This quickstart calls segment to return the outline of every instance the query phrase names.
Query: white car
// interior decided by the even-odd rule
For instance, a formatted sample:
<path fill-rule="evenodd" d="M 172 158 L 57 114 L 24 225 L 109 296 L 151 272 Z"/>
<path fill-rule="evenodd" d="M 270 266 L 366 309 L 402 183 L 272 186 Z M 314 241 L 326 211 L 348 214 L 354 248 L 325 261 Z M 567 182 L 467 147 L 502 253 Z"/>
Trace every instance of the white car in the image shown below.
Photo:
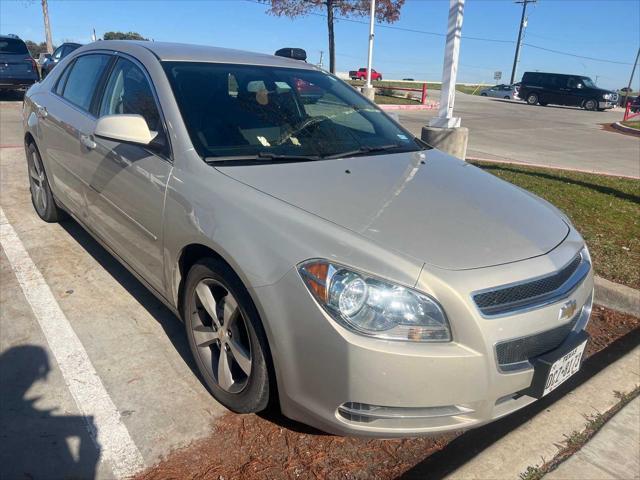
<path fill-rule="evenodd" d="M 502 85 L 496 85 L 492 87 L 484 89 L 480 92 L 480 96 L 486 97 L 490 97 L 508 99 L 512 99 L 517 98 L 516 92 L 514 86 L 501 84 Z"/>

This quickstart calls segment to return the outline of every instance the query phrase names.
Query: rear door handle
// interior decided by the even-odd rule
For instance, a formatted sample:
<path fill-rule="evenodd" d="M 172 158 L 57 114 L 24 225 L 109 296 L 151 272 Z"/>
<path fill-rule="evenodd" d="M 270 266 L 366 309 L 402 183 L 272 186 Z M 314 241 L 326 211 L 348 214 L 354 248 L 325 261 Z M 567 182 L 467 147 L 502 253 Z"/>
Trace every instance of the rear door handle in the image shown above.
<path fill-rule="evenodd" d="M 80 135 L 80 141 L 83 146 L 90 150 L 91 150 L 95 149 L 97 145 L 95 141 L 94 142 L 90 135 Z"/>

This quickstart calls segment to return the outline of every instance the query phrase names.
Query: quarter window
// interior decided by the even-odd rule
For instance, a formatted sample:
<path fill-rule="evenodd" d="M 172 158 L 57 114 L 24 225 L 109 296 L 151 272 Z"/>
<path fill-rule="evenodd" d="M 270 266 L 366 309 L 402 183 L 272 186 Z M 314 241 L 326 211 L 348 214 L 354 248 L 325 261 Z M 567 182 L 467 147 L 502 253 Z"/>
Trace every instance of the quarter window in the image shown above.
<path fill-rule="evenodd" d="M 67 100 L 85 111 L 89 111 L 94 93 L 97 85 L 103 73 L 111 58 L 109 55 L 97 54 L 92 54 L 79 57 L 72 66 L 65 83 L 64 81 L 62 96 Z"/>
<path fill-rule="evenodd" d="M 99 115 L 136 114 L 143 116 L 150 130 L 157 132 L 160 128 L 160 116 L 150 84 L 141 69 L 128 59 L 119 58 L 109 78 L 101 104 Z"/>

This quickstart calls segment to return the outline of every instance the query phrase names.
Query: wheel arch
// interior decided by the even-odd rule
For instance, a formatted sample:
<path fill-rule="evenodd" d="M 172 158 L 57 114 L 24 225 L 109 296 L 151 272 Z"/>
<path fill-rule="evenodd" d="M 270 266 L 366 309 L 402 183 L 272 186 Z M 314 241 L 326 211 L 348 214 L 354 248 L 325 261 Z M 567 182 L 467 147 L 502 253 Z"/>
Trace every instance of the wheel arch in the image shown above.
<path fill-rule="evenodd" d="M 261 308 L 241 271 L 234 267 L 232 263 L 228 261 L 215 249 L 210 246 L 200 243 L 195 242 L 184 246 L 180 252 L 175 270 L 175 276 L 174 281 L 176 281 L 177 305 L 180 320 L 184 322 L 182 315 L 184 296 L 185 281 L 190 268 L 201 259 L 206 258 L 212 258 L 222 262 L 235 274 L 236 274 L 245 287 L 250 298 L 253 303 L 261 327 L 267 343 L 265 355 L 268 367 L 272 375 L 270 385 L 270 405 L 275 405 L 278 401 L 278 391 L 277 370 L 275 367 L 273 355 L 271 351 L 271 332 L 262 319 Z"/>

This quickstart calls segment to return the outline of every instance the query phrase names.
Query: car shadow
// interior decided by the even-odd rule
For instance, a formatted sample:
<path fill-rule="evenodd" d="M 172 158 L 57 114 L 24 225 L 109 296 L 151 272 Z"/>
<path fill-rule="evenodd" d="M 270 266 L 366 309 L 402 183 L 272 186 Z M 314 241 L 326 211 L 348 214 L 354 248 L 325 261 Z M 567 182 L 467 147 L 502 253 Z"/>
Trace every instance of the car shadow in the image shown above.
<path fill-rule="evenodd" d="M 519 427 L 586 382 L 601 371 L 640 345 L 640 329 L 636 329 L 615 341 L 603 350 L 586 359 L 578 373 L 547 396 L 514 413 L 487 425 L 464 433 L 452 441 L 443 449 L 430 456 L 403 474 L 400 478 L 405 480 L 422 479 L 438 480 L 446 477 L 500 439 Z"/>
<path fill-rule="evenodd" d="M 7 91 L 0 91 L 0 101 L 22 101 L 24 98 L 24 91 L 9 90 Z"/>
<path fill-rule="evenodd" d="M 524 105 L 542 108 L 569 110 L 585 112 L 591 113 L 591 111 L 583 109 L 583 108 L 575 106 L 557 105 L 527 105 L 523 100 L 517 99 L 510 99 L 512 100 L 497 98 L 493 98 L 489 97 L 489 100 L 505 103 L 511 103 L 509 104 L 517 103 L 521 103 Z M 600 110 L 596 110 L 597 113 Z"/>
<path fill-rule="evenodd" d="M 35 478 L 66 478 L 95 479 L 101 448 L 96 437 L 97 429 L 92 416 L 78 415 L 60 415 L 57 408 L 43 409 L 36 406 L 40 401 L 50 405 L 56 399 L 48 388 L 45 395 L 39 396 L 30 395 L 29 391 L 36 382 L 46 382 L 51 369 L 49 355 L 42 347 L 34 345 L 21 345 L 7 349 L 0 356 L 0 479 Z"/>
<path fill-rule="evenodd" d="M 489 172 L 494 171 L 502 171 L 538 177 L 546 179 L 587 188 L 603 194 L 610 195 L 620 199 L 640 204 L 640 196 L 618 190 L 614 188 L 595 184 L 589 182 L 563 176 L 554 175 L 541 172 L 528 170 L 524 168 L 519 168 L 515 165 L 499 164 L 482 164 L 481 168 Z"/>
<path fill-rule="evenodd" d="M 204 386 L 191 353 L 182 322 L 159 300 L 109 252 L 88 233 L 82 226 L 71 218 L 60 223 L 63 229 L 113 277 L 126 291 L 130 293 L 139 304 L 144 307 L 147 311 L 160 325 L 178 353 Z"/>

